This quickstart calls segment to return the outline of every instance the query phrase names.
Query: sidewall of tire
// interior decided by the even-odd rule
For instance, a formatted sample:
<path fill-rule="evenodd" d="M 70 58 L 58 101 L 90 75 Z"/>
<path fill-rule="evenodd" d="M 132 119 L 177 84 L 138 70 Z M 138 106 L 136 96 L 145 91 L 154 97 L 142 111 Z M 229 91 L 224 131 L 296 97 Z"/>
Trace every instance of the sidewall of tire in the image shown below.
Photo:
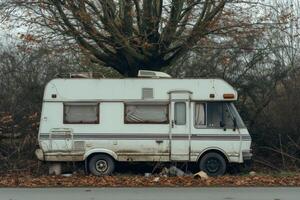
<path fill-rule="evenodd" d="M 115 168 L 115 164 L 114 160 L 110 156 L 103 154 L 96 154 L 89 159 L 88 164 L 88 168 L 91 173 L 96 176 L 100 176 L 111 175 L 113 172 Z M 99 172 L 96 168 L 96 162 L 99 160 L 105 160 L 107 162 L 108 168 L 104 173 Z"/>
<path fill-rule="evenodd" d="M 200 170 L 205 172 L 210 176 L 220 176 L 225 174 L 227 168 L 227 164 L 226 161 L 223 156 L 218 153 L 212 152 L 205 154 L 201 159 L 199 163 L 199 166 Z M 213 158 L 211 157 L 216 158 L 220 161 L 221 165 L 220 169 L 215 173 L 211 173 L 207 171 L 205 166 L 206 164 L 206 162 L 209 158 Z"/>

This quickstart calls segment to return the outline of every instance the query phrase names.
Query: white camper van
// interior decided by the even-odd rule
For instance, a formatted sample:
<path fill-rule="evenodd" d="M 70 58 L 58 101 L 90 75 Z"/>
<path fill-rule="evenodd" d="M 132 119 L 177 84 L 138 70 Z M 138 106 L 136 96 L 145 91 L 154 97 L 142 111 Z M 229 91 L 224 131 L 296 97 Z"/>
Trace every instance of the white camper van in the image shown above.
<path fill-rule="evenodd" d="M 107 175 L 113 172 L 116 161 L 178 162 L 196 162 L 200 169 L 213 176 L 224 174 L 229 163 L 242 163 L 251 159 L 251 138 L 245 126 L 234 105 L 238 95 L 236 90 L 226 82 L 220 79 L 180 79 L 170 78 L 167 74 L 148 71 L 142 71 L 139 78 L 109 79 L 77 78 L 64 78 L 51 80 L 45 88 L 38 139 L 40 148 L 36 152 L 38 159 L 51 162 L 85 161 L 87 169 L 94 175 Z"/>

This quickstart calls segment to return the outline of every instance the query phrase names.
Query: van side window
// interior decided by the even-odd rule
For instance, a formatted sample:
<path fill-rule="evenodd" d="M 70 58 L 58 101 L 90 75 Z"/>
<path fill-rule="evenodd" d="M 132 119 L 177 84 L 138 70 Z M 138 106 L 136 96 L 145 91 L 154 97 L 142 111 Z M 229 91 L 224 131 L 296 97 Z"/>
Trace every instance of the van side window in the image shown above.
<path fill-rule="evenodd" d="M 224 127 L 229 128 L 233 128 L 233 120 L 229 111 L 227 104 L 222 102 L 208 102 L 207 105 L 207 126 L 209 127 L 218 128 L 222 128 Z"/>
<path fill-rule="evenodd" d="M 138 104 L 128 103 L 126 104 L 125 105 L 125 111 L 124 122 L 128 124 L 129 123 L 143 123 L 160 124 L 167 123 L 169 122 L 168 115 L 168 104 Z"/>
<path fill-rule="evenodd" d="M 194 119 L 195 119 L 194 123 L 196 128 L 199 128 L 206 125 L 206 104 L 204 103 L 195 103 L 195 110 L 194 114 L 195 112 Z"/>
<path fill-rule="evenodd" d="M 176 102 L 175 105 L 174 116 L 175 124 L 178 125 L 185 125 L 186 123 L 186 103 L 184 102 Z"/>
<path fill-rule="evenodd" d="M 98 124 L 99 122 L 99 103 L 64 103 L 64 116 L 63 120 L 64 124 Z"/>

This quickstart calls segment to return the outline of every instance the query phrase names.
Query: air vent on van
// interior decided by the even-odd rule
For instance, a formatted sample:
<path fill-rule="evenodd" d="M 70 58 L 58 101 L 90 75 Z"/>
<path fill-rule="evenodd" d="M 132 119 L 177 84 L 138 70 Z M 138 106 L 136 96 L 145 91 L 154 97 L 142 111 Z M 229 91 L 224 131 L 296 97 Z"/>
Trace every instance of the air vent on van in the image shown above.
<path fill-rule="evenodd" d="M 149 78 L 170 78 L 172 77 L 168 74 L 163 72 L 154 71 L 144 70 L 139 70 L 138 75 L 138 77 Z"/>
<path fill-rule="evenodd" d="M 153 88 L 142 88 L 142 99 L 153 99 L 154 98 L 153 93 Z"/>

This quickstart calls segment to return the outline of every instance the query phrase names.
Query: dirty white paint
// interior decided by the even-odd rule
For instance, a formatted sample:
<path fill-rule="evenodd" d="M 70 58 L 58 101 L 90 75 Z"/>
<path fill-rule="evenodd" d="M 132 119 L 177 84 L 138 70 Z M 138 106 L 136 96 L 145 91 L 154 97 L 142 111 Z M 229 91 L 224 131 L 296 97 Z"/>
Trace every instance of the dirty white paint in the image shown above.
<path fill-rule="evenodd" d="M 93 153 L 105 153 L 120 161 L 197 161 L 202 154 L 209 150 L 217 150 L 224 153 L 229 162 L 243 163 L 243 158 L 242 152 L 250 152 L 251 137 L 245 127 L 235 130 L 227 128 L 226 132 L 222 129 L 204 127 L 199 129 L 194 127 L 194 107 L 196 101 L 206 102 L 211 101 L 228 101 L 232 102 L 237 100 L 237 92 L 225 81 L 218 79 L 170 79 L 137 78 L 133 79 L 55 79 L 49 82 L 45 89 L 39 133 L 39 141 L 40 149 L 37 153 L 38 159 L 49 161 L 82 161 Z M 124 106 L 125 102 L 163 102 L 168 104 L 169 110 L 169 124 L 124 124 Z M 99 124 L 63 124 L 63 106 L 64 102 L 99 102 Z M 184 102 L 186 106 L 186 125 L 173 125 L 174 115 L 174 102 Z M 142 94 L 143 88 L 153 88 L 153 99 L 144 99 Z M 223 94 L 231 94 L 235 96 L 230 99 L 224 99 Z"/>

